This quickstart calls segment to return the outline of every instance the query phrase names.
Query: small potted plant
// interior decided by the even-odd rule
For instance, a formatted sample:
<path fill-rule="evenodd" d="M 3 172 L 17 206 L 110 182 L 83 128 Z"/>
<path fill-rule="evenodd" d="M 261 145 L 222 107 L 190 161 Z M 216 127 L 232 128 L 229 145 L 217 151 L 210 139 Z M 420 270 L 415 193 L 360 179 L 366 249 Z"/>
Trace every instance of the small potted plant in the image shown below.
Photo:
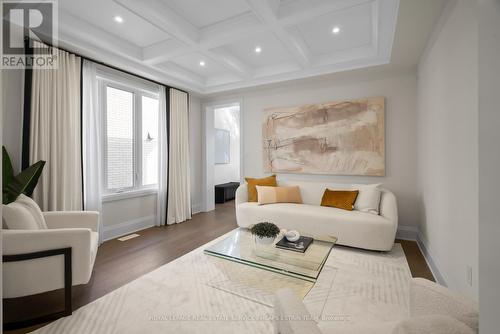
<path fill-rule="evenodd" d="M 267 222 L 262 222 L 254 225 L 250 230 L 255 239 L 256 244 L 265 245 L 269 245 L 273 243 L 275 239 L 279 234 L 280 230 L 275 224 Z"/>

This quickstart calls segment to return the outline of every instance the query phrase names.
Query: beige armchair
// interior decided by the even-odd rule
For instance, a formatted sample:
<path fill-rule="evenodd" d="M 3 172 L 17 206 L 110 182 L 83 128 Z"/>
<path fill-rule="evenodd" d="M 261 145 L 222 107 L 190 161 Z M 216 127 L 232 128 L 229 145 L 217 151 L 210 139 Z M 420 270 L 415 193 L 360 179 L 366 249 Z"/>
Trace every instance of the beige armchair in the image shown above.
<path fill-rule="evenodd" d="M 64 311 L 34 319 L 14 323 L 4 324 L 4 329 L 13 329 L 47 321 L 72 314 L 72 286 L 88 283 L 91 277 L 99 241 L 98 227 L 99 221 L 99 212 L 77 211 L 42 212 L 36 203 L 26 196 L 20 195 L 16 201 L 6 205 L 2 205 L 2 218 L 4 227 L 2 231 L 3 265 L 2 271 L 3 285 L 3 298 L 14 298 L 37 294 L 64 288 L 65 304 Z"/>
<path fill-rule="evenodd" d="M 369 334 L 399 334 L 422 333 L 445 334 L 451 333 L 458 334 L 478 334 L 478 304 L 468 300 L 446 288 L 427 280 L 419 278 L 413 278 L 410 283 L 409 310 L 408 318 L 398 322 L 384 322 L 360 325 L 330 322 L 326 324 L 322 323 L 318 324 L 311 316 L 301 301 L 295 296 L 291 290 L 284 289 L 277 292 L 275 296 L 275 315 L 274 328 L 276 334 L 297 334 L 301 333 L 314 334 L 350 334 Z"/>
<path fill-rule="evenodd" d="M 79 212 L 44 212 L 43 215 L 48 229 L 11 230 L 3 229 L 3 256 L 26 254 L 56 249 L 71 248 L 72 285 L 87 284 L 90 279 L 98 247 L 98 212 L 93 212 L 83 211 Z M 64 288 L 64 264 L 62 256 L 50 256 L 25 261 L 3 262 L 3 298 L 9 298 L 20 297 Z"/>

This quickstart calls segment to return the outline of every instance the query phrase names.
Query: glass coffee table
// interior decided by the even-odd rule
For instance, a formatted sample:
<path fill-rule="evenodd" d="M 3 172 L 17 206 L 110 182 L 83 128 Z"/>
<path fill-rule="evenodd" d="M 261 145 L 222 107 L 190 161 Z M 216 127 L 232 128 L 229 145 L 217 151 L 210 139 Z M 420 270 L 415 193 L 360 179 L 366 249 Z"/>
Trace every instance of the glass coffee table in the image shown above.
<path fill-rule="evenodd" d="M 294 277 L 312 282 L 316 281 L 337 239 L 333 236 L 321 237 L 321 240 L 315 239 L 304 253 L 276 248 L 274 244 L 266 246 L 262 245 L 256 245 L 253 237 L 248 229 L 239 228 L 231 232 L 229 236 L 204 250 L 206 254 L 223 258 L 228 260 Z M 275 240 L 279 241 L 280 237 Z"/>

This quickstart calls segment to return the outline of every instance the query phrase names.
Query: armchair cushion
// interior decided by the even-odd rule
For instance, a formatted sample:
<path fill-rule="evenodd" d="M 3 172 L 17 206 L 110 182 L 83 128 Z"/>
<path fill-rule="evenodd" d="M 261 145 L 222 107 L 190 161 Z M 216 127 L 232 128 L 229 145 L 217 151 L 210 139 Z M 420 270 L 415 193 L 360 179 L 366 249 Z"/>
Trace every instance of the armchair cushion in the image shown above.
<path fill-rule="evenodd" d="M 7 205 L 3 205 L 3 222 L 7 229 L 23 230 L 27 230 L 48 229 L 41 211 L 37 204 L 30 198 L 22 194 L 15 201 Z"/>
<path fill-rule="evenodd" d="M 449 316 L 437 315 L 429 315 L 427 316 L 421 316 L 408 318 L 403 320 L 398 323 L 392 332 L 392 334 L 451 334 L 449 333 L 458 334 L 474 334 L 473 330 L 465 324 Z"/>
<path fill-rule="evenodd" d="M 99 212 L 89 211 L 53 211 L 49 212 L 44 212 L 43 215 L 48 228 L 51 229 L 74 228 L 87 228 L 94 232 L 98 232 L 99 216 Z"/>
<path fill-rule="evenodd" d="M 452 317 L 464 323 L 468 326 L 476 333 L 478 332 L 479 314 L 479 308 L 477 304 L 455 293 L 449 289 L 440 285 L 425 279 L 419 278 L 413 278 L 410 283 L 410 300 L 409 309 L 411 317 L 427 315 L 444 315 Z"/>
<path fill-rule="evenodd" d="M 47 228 L 47 226 L 41 210 L 37 203 L 31 198 L 23 194 L 22 194 L 15 200 L 18 202 L 24 205 L 30 212 L 32 216 L 33 216 L 40 228 L 45 229 Z"/>

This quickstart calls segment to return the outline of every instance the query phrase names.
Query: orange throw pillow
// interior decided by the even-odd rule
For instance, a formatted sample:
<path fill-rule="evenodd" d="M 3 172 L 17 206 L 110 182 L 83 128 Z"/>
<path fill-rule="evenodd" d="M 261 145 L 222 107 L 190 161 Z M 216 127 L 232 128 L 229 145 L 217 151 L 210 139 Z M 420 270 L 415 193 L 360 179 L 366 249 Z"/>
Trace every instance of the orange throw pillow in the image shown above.
<path fill-rule="evenodd" d="M 352 191 L 337 191 L 325 189 L 321 202 L 321 206 L 333 207 L 351 211 L 353 210 L 354 204 L 358 195 L 358 190 Z"/>
<path fill-rule="evenodd" d="M 258 195 L 258 204 L 261 205 L 265 204 L 282 203 L 297 203 L 301 204 L 302 200 L 299 186 L 276 187 L 264 186 L 256 186 Z"/>
<path fill-rule="evenodd" d="M 257 189 L 256 191 L 256 186 L 269 186 L 276 187 L 277 185 L 276 179 L 276 175 L 271 175 L 271 176 L 263 178 L 258 179 L 256 178 L 245 178 L 246 181 L 248 185 L 248 201 L 251 202 L 257 202 L 258 198 Z"/>

